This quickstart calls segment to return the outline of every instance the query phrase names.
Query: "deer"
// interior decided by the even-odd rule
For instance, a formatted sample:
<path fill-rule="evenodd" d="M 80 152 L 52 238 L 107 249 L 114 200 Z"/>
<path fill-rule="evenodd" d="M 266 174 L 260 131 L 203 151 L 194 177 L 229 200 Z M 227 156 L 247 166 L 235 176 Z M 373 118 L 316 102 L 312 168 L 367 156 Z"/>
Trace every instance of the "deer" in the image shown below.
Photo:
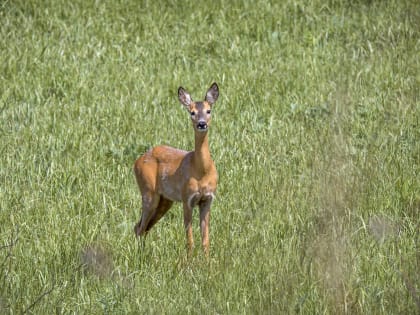
<path fill-rule="evenodd" d="M 190 254 L 194 246 L 192 226 L 192 217 L 193 209 L 198 205 L 202 248 L 205 254 L 209 256 L 209 232 L 210 210 L 216 191 L 218 179 L 218 174 L 210 153 L 208 135 L 211 118 L 212 107 L 219 97 L 219 89 L 217 84 L 213 83 L 207 91 L 203 101 L 193 101 L 190 94 L 181 86 L 178 90 L 178 98 L 180 102 L 189 112 L 194 132 L 194 151 L 187 151 L 164 145 L 160 145 L 151 149 L 137 159 L 134 164 L 134 172 L 141 195 L 142 203 L 142 209 L 141 218 L 134 228 L 135 234 L 137 238 L 145 236 L 156 223 L 165 215 L 175 202 L 182 202 L 183 208 L 184 226 L 186 234 L 188 251 Z"/>

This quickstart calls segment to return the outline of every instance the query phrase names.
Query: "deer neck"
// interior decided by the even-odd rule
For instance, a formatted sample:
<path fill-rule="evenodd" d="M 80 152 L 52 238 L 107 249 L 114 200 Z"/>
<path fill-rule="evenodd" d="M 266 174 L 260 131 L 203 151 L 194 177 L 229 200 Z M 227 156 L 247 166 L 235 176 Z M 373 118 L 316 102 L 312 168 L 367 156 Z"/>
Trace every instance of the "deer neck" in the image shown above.
<path fill-rule="evenodd" d="M 194 159 L 194 163 L 197 169 L 199 170 L 203 173 L 207 173 L 210 169 L 213 163 L 210 153 L 208 139 L 208 133 L 207 131 L 205 132 L 195 132 L 195 142 Z"/>

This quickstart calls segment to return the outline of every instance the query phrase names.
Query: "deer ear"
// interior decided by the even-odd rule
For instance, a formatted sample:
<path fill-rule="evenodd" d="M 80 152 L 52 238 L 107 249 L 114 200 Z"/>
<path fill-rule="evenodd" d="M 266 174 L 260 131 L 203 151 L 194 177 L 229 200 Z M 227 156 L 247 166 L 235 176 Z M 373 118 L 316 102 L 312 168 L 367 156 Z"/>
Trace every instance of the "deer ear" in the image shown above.
<path fill-rule="evenodd" d="M 190 94 L 182 87 L 179 87 L 178 92 L 178 97 L 180 102 L 185 106 L 189 107 L 192 101 Z"/>
<path fill-rule="evenodd" d="M 214 82 L 211 86 L 207 92 L 205 97 L 205 101 L 206 101 L 211 105 L 212 105 L 217 101 L 219 94 L 219 90 L 218 85 Z"/>

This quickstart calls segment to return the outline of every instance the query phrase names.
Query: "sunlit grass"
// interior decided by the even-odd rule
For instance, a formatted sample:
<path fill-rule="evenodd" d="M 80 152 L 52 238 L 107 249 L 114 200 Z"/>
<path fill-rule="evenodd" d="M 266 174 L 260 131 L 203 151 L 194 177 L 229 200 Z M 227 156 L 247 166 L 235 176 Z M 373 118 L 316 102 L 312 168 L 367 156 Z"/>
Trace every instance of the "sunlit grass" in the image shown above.
<path fill-rule="evenodd" d="M 265 2 L 185 2 L 46 1 L 6 1 L 0 4 L 0 236 L 0 313 L 86 313 L 191 313 L 414 314 L 420 311 L 419 243 L 420 179 L 420 112 L 419 108 L 420 65 L 420 6 L 414 1 L 284 1 L 273 5 Z M 211 218 L 211 253 L 208 262 L 197 247 L 192 257 L 186 255 L 181 206 L 175 206 L 152 230 L 143 246 L 134 239 L 133 227 L 140 215 L 141 201 L 131 169 L 135 159 L 153 145 L 166 144 L 185 149 L 193 149 L 193 135 L 187 113 L 177 102 L 176 89 L 182 84 L 197 100 L 214 80 L 220 85 L 220 98 L 214 109 L 210 137 L 211 152 L 221 176 Z M 199 245 L 198 218 L 195 212 L 194 237 Z"/>

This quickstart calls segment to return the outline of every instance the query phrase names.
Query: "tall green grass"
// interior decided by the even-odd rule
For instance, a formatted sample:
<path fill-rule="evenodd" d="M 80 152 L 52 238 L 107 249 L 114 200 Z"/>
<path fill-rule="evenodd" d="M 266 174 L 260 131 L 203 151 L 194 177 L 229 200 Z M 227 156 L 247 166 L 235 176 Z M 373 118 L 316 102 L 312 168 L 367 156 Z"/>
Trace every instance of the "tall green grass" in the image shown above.
<path fill-rule="evenodd" d="M 38 1 L 1 1 L 0 7 L 0 314 L 95 313 L 288 314 L 416 314 L 420 312 L 420 93 L 420 4 L 416 1 L 282 1 L 278 2 L 214 1 Z M 212 207 L 210 260 L 204 258 L 198 245 L 193 257 L 186 257 L 181 205 L 174 206 L 149 234 L 143 247 L 134 237 L 133 228 L 140 215 L 141 202 L 131 169 L 135 159 L 153 145 L 166 144 L 185 149 L 193 149 L 193 136 L 188 116 L 175 97 L 180 84 L 199 100 L 213 80 L 219 83 L 220 99 L 215 106 L 210 135 L 211 151 L 220 175 L 217 197 Z M 199 238 L 198 221 L 195 213 L 195 239 Z"/>

